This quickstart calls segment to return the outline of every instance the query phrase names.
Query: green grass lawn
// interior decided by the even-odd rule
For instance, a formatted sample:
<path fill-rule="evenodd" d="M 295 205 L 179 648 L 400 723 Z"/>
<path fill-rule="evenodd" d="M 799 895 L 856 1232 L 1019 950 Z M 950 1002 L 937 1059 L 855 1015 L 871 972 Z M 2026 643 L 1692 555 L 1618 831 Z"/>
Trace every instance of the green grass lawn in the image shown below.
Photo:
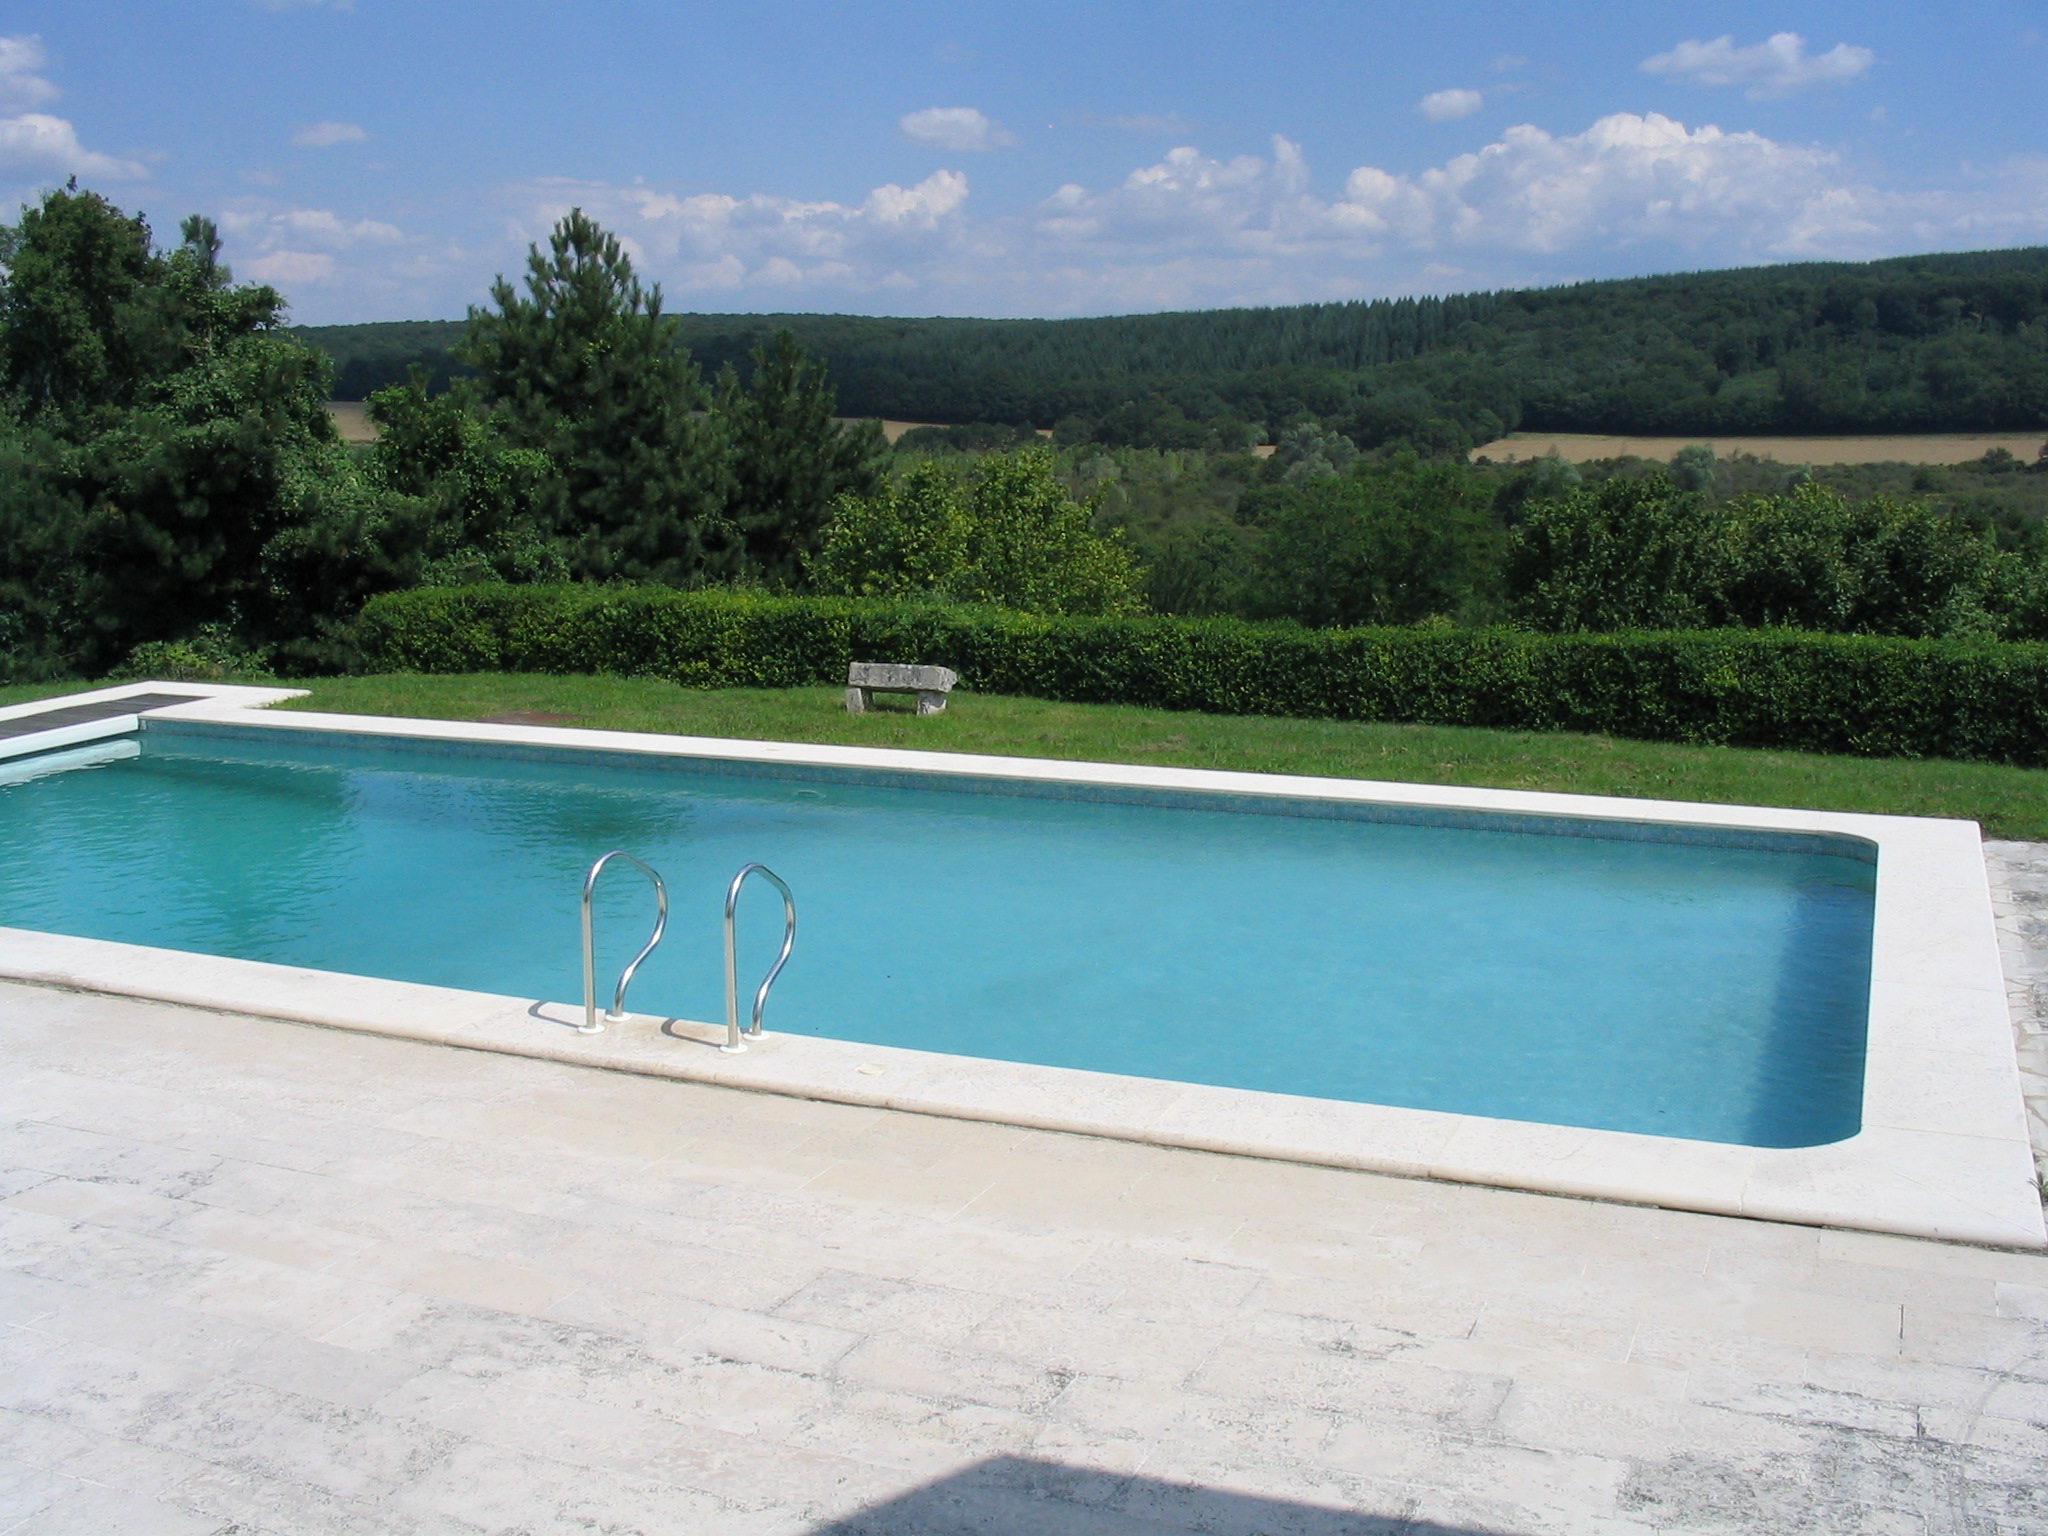
<path fill-rule="evenodd" d="M 1596 736 L 1213 715 L 957 693 L 943 715 L 919 718 L 905 708 L 849 717 L 838 688 L 692 691 L 657 680 L 491 674 L 464 676 L 374 676 L 313 680 L 310 697 L 285 707 L 466 721 L 516 712 L 561 716 L 559 723 L 597 728 L 1100 761 L 1972 819 L 1996 837 L 2048 839 L 2048 771 L 1945 761 L 1883 760 L 1649 743 Z"/>
<path fill-rule="evenodd" d="M 73 681 L 0 686 L 0 707 L 27 702 L 60 694 L 79 692 L 113 685 L 105 683 L 94 683 L 72 680 Z"/>
<path fill-rule="evenodd" d="M 900 707 L 857 718 L 845 714 L 839 688 L 693 691 L 651 679 L 487 674 L 326 678 L 300 683 L 311 695 L 283 707 L 464 721 L 516 713 L 561 717 L 548 722 L 607 729 L 1011 755 L 1971 819 L 1994 837 L 2048 839 L 2048 770 L 1943 761 L 1874 759 L 1661 744 L 1597 736 L 1213 715 L 957 693 L 943 715 L 920 718 Z M 0 688 L 0 705 L 90 686 L 74 683 Z"/>

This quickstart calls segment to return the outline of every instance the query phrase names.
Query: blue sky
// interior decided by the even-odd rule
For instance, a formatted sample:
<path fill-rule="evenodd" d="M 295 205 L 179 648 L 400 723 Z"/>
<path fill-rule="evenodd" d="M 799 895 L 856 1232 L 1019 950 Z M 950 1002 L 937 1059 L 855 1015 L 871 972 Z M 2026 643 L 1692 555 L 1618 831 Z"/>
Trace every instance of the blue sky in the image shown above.
<path fill-rule="evenodd" d="M 275 282 L 304 322 L 460 316 L 572 204 L 620 232 L 676 310 L 1063 315 L 1452 291 L 1756 262 L 2048 243 L 2048 3 L 1844 5 L 1114 3 L 558 4 L 440 0 L 0 0 L 0 193 L 11 206 L 71 173 L 169 232 L 191 210 L 221 220 L 238 273 Z"/>

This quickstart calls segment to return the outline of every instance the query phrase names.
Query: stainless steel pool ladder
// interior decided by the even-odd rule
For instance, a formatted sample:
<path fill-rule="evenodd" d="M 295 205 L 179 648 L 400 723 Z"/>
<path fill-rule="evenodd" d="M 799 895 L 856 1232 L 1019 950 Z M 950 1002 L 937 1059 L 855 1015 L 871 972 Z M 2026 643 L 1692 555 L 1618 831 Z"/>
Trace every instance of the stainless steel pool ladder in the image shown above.
<path fill-rule="evenodd" d="M 607 1023 L 618 1023 L 624 1020 L 627 989 L 639 966 L 662 941 L 668 917 L 668 896 L 662 877 L 653 867 L 627 851 L 614 849 L 595 860 L 584 881 L 581 905 L 582 948 L 585 1014 L 584 1022 L 576 1027 L 583 1033 L 601 1032 Z M 592 913 L 592 901 L 598 878 L 608 863 L 621 858 L 643 871 L 653 883 L 658 905 L 657 921 L 649 939 L 620 975 L 611 1008 L 600 1022 L 597 1013 Z"/>
<path fill-rule="evenodd" d="M 759 863 L 748 863 L 739 870 L 730 884 L 725 900 L 724 935 L 727 1040 L 719 1049 L 732 1054 L 746 1050 L 739 1022 L 736 947 L 736 905 L 748 877 L 757 873 L 769 880 L 782 894 L 785 916 L 785 932 L 780 951 L 754 998 L 750 1026 L 745 1032 L 748 1037 L 757 1038 L 762 1034 L 762 1015 L 770 990 L 791 955 L 796 931 L 796 913 L 791 887 L 771 870 Z"/>

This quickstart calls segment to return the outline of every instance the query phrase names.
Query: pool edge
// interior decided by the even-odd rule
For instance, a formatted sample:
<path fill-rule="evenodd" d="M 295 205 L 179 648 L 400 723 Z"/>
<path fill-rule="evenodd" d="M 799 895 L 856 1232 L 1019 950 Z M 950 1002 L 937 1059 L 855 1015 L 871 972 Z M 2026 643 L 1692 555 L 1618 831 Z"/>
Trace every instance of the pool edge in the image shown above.
<path fill-rule="evenodd" d="M 650 1020 L 587 1038 L 549 1019 L 569 1017 L 562 1005 L 0 927 L 0 978 L 741 1088 L 1206 1150 L 1724 1214 L 2010 1247 L 2047 1248 L 1987 880 L 1976 824 L 1966 822 L 881 749 L 264 711 L 283 691 L 249 689 L 159 710 L 142 717 L 437 741 L 568 747 L 741 762 L 794 763 L 1352 801 L 1696 827 L 1805 832 L 1868 841 L 1879 850 L 1863 1130 L 1839 1144 L 1806 1149 L 1763 1149 L 1169 1082 L 802 1037 L 775 1037 L 747 1055 L 725 1058 L 687 1038 L 663 1038 Z"/>
<path fill-rule="evenodd" d="M 1776 1150 L 1510 1121 L 964 1057 L 815 1037 L 771 1035 L 736 1057 L 712 1048 L 723 1031 L 710 1024 L 639 1015 L 594 1037 L 575 1031 L 576 1006 L 0 927 L 0 979 L 237 1015 L 753 1091 L 1229 1154 L 1702 1212 L 2013 1248 L 2048 1248 L 2030 1181 L 1998 1177 L 2010 1149 L 1996 1138 L 1891 1131 L 1816 1148 Z"/>

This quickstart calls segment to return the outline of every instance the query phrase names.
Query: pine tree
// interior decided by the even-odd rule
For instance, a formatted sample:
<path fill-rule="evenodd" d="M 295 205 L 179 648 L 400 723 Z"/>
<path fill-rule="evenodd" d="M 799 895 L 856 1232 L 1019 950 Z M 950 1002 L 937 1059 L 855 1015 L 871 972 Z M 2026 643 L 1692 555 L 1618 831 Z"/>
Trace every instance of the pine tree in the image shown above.
<path fill-rule="evenodd" d="M 536 245 L 529 254 L 525 297 L 502 275 L 491 289 L 496 312 L 473 308 L 459 358 L 473 366 L 512 446 L 544 452 L 557 472 L 542 514 L 579 578 L 643 580 L 688 585 L 735 571 L 743 555 L 725 514 L 725 459 L 717 423 L 701 416 L 709 403 L 697 369 L 678 344 L 676 322 L 663 314 L 660 289 L 642 286 L 618 240 L 577 208 L 555 226 L 545 255 Z"/>
<path fill-rule="evenodd" d="M 748 574 L 779 588 L 800 584 L 806 563 L 822 548 L 825 526 L 839 496 L 870 497 L 881 485 L 886 445 L 876 422 L 844 426 L 834 418 L 835 401 L 823 365 L 808 358 L 788 329 L 779 329 L 771 340 L 752 349 L 752 379 L 745 388 L 729 366 L 719 379 L 717 408 L 731 451 L 732 486 L 728 514 L 744 542 Z"/>
<path fill-rule="evenodd" d="M 258 646 L 311 632 L 371 590 L 402 583 L 378 547 L 390 509 L 361 485 L 325 411 L 329 376 L 325 358 L 283 333 L 281 296 L 265 285 L 235 285 L 209 220 L 187 219 L 181 244 L 164 254 L 153 249 L 147 223 L 74 186 L 53 191 L 0 236 L 8 274 L 0 300 L 0 373 L 9 409 L 3 458 L 21 479 L 0 501 L 0 633 L 0 668 L 100 672 L 141 643 L 178 639 L 217 625 Z"/>

